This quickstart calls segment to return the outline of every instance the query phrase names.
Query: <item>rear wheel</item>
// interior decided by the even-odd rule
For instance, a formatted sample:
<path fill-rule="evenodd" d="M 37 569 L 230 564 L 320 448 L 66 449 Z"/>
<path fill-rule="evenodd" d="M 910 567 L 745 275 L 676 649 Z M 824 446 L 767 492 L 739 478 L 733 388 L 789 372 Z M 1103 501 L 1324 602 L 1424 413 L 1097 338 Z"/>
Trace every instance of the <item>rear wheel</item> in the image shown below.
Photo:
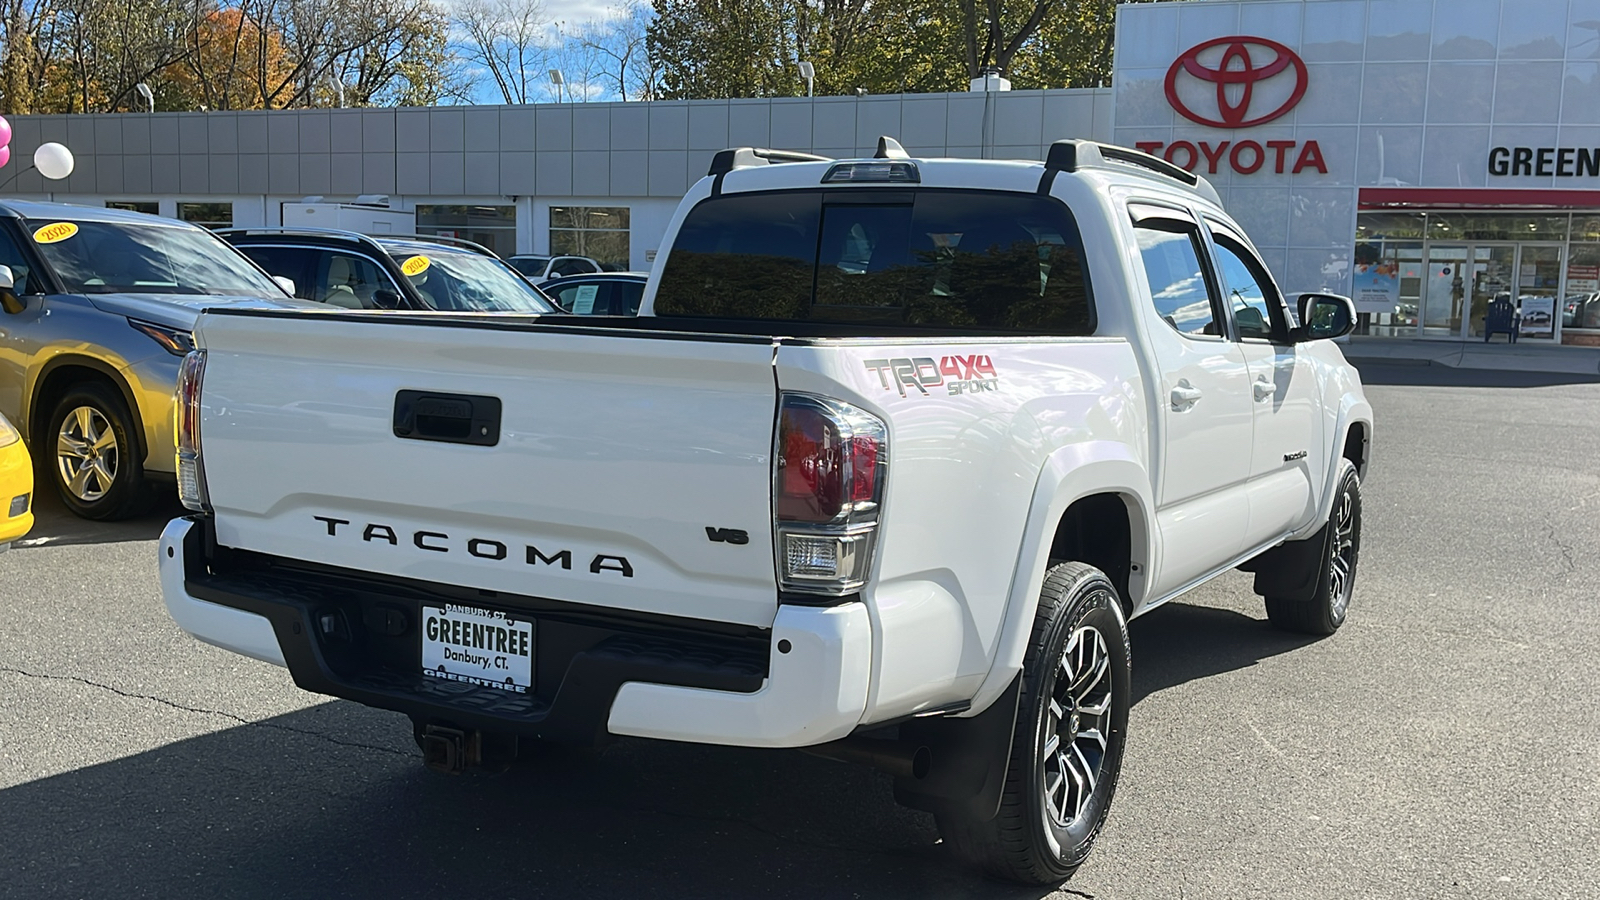
<path fill-rule="evenodd" d="M 121 396 L 109 386 L 88 381 L 72 387 L 55 406 L 45 437 L 49 444 L 51 474 L 64 504 L 77 516 L 95 520 L 115 520 L 135 515 L 147 505 L 149 492 L 138 455 L 132 416 Z"/>
<path fill-rule="evenodd" d="M 938 814 L 940 833 L 961 857 L 1000 877 L 1031 884 L 1049 884 L 1068 879 L 1086 859 L 1109 812 L 1120 770 L 1130 701 L 1130 655 L 1124 615 L 1115 588 L 1100 570 L 1076 562 L 1059 564 L 1047 572 L 1025 662 L 1019 708 L 999 813 L 987 822 L 952 812 Z"/>

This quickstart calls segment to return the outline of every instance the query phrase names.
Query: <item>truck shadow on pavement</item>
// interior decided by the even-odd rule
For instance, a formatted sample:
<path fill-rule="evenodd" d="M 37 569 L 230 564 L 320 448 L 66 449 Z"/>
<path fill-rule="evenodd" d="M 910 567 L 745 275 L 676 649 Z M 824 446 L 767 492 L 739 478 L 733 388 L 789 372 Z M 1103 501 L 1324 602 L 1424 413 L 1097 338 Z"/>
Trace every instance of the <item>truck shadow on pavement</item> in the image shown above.
<path fill-rule="evenodd" d="M 994 882 L 960 867 L 939 844 L 932 817 L 895 806 L 887 776 L 789 751 L 765 751 L 625 740 L 598 752 L 550 748 L 498 775 L 441 776 L 422 769 L 405 718 L 341 702 L 331 702 L 0 790 L 0 886 L 23 897 L 210 897 L 283 898 L 627 897 L 631 899 L 712 897 L 879 898 L 1043 898 L 1054 892 Z M 1132 625 L 1140 659 L 1134 685 L 1136 697 L 1245 666 L 1299 644 L 1236 612 L 1176 605 Z M 6 753 L 26 756 L 29 747 L 8 735 Z M 1068 883 L 1057 897 L 1089 896 Z"/>

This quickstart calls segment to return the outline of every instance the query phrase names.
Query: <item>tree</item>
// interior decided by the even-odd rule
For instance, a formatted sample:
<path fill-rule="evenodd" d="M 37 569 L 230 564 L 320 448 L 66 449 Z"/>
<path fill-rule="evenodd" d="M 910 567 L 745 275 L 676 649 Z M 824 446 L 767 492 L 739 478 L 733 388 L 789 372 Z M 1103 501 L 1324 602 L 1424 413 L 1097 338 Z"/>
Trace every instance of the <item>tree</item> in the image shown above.
<path fill-rule="evenodd" d="M 630 0 L 622 6 L 621 15 L 585 26 L 576 32 L 575 40 L 593 61 L 600 84 L 606 90 L 615 93 L 621 101 L 655 99 L 658 92 L 659 67 L 647 51 L 648 30 L 653 16 L 650 6 L 641 0 Z"/>
<path fill-rule="evenodd" d="M 467 61 L 492 81 L 502 100 L 508 104 L 528 104 L 542 95 L 550 51 L 552 25 L 540 0 L 459 0 L 456 6 L 456 21 L 464 35 L 462 54 Z"/>
<path fill-rule="evenodd" d="M 209 10 L 196 19 L 191 36 L 191 52 L 181 65 L 174 67 L 168 78 L 181 93 L 184 107 L 226 110 L 274 108 L 274 99 L 263 95 L 262 83 L 285 79 L 293 69 L 279 35 L 271 25 L 254 19 L 243 7 Z"/>

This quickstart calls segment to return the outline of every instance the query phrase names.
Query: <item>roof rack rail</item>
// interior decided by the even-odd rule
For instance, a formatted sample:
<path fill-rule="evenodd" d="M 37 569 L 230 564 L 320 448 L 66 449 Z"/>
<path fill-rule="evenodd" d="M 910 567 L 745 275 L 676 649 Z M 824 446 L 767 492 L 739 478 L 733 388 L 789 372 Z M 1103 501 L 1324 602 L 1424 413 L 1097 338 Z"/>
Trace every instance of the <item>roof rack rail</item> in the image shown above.
<path fill-rule="evenodd" d="M 495 259 L 500 259 L 498 254 L 481 244 L 462 238 L 439 235 L 411 234 L 396 234 L 381 234 L 381 238 L 400 240 L 413 240 L 446 244 L 470 250 Z"/>
<path fill-rule="evenodd" d="M 1138 150 L 1087 140 L 1069 139 L 1056 141 L 1051 145 L 1045 162 L 1048 178 L 1052 178 L 1054 172 L 1071 172 L 1094 168 L 1126 171 L 1130 168 L 1141 174 L 1159 176 L 1176 181 L 1221 206 L 1220 196 L 1206 179 L 1161 158 Z"/>
<path fill-rule="evenodd" d="M 424 241 L 452 245 L 483 255 L 498 259 L 498 255 L 484 246 L 464 239 L 437 235 L 403 234 L 384 234 L 375 237 L 353 231 L 313 226 L 244 226 L 217 230 L 216 234 L 275 234 L 308 236 L 349 240 L 382 251 L 382 247 L 377 238 Z"/>
<path fill-rule="evenodd" d="M 708 176 L 718 176 L 737 169 L 774 164 L 802 162 L 819 162 L 832 161 L 831 158 L 802 152 L 751 147 L 728 148 L 716 153 L 709 167 Z"/>

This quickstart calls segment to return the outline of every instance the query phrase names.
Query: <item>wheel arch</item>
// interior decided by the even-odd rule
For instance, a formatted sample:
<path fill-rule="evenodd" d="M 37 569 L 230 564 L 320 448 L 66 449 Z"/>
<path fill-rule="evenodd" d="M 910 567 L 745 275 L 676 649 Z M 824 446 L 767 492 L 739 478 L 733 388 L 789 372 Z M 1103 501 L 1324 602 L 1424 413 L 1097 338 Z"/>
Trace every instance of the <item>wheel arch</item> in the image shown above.
<path fill-rule="evenodd" d="M 1356 466 L 1358 477 L 1365 481 L 1368 475 L 1373 431 L 1373 417 L 1371 407 L 1359 393 L 1346 393 L 1339 404 L 1332 431 L 1325 432 L 1327 465 L 1314 516 L 1298 530 L 1285 540 L 1292 541 L 1305 539 L 1318 531 L 1331 513 L 1336 483 L 1342 461 L 1348 459 Z"/>
<path fill-rule="evenodd" d="M 73 385 L 86 381 L 96 381 L 111 385 L 122 398 L 132 419 L 132 436 L 137 445 L 137 459 L 144 460 L 148 452 L 141 411 L 131 387 L 123 376 L 112 366 L 95 358 L 62 353 L 48 360 L 36 374 L 23 417 L 27 423 L 29 444 L 38 452 L 39 438 L 48 432 L 49 418 L 56 404 Z"/>
<path fill-rule="evenodd" d="M 1147 590 L 1149 573 L 1157 563 L 1151 476 L 1136 451 L 1122 443 L 1095 441 L 1060 448 L 1046 461 L 1037 484 L 1001 625 L 995 640 L 990 671 L 972 701 L 973 714 L 981 712 L 1002 695 L 1020 670 L 1045 574 L 1051 562 L 1067 558 L 1055 554 L 1088 555 L 1094 558 L 1075 560 L 1116 570 L 1106 572 L 1119 589 L 1126 616 L 1139 607 Z"/>

